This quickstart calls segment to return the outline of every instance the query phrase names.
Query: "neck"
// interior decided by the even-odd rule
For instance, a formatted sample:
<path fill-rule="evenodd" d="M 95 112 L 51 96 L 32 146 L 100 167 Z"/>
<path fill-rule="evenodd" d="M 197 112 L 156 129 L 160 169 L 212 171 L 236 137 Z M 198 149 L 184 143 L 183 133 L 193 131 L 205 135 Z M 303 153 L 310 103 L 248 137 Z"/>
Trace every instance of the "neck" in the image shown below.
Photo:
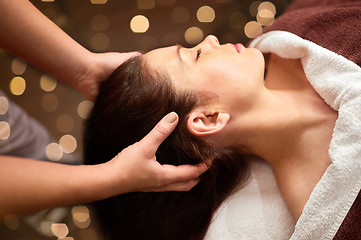
<path fill-rule="evenodd" d="M 328 149 L 337 115 L 320 97 L 310 85 L 304 74 L 300 61 L 280 59 L 276 56 L 271 56 L 265 81 L 265 87 L 262 97 L 258 98 L 261 107 L 248 115 L 238 116 L 239 121 L 235 123 L 238 128 L 238 145 L 250 153 L 258 156 L 269 162 L 273 167 L 277 181 L 284 198 L 297 221 L 313 189 L 330 163 Z"/>

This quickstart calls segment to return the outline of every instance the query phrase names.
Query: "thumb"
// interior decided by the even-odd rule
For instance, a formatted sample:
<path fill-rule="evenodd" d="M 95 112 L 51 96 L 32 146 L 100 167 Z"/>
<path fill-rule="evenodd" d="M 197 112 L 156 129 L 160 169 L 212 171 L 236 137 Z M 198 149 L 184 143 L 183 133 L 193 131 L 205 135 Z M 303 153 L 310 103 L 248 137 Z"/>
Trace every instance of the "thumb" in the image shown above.
<path fill-rule="evenodd" d="M 178 116 L 175 112 L 171 112 L 161 119 L 157 124 L 140 142 L 141 143 L 147 146 L 147 148 L 151 150 L 152 154 L 156 154 L 155 153 L 160 145 L 172 132 L 175 128 L 178 122 Z"/>

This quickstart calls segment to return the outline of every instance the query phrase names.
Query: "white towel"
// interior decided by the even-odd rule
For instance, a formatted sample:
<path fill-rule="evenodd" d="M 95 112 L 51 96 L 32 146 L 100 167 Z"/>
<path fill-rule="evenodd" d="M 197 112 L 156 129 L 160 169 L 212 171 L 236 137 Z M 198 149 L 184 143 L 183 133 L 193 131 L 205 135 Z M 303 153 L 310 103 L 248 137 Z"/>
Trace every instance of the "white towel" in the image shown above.
<path fill-rule="evenodd" d="M 306 76 L 314 88 L 324 100 L 328 104 L 339 113 L 335 126 L 329 150 L 329 154 L 332 162 L 315 188 L 305 206 L 292 234 L 291 239 L 332 239 L 335 235 L 361 188 L 361 67 L 343 57 L 320 46 L 288 32 L 280 31 L 273 31 L 262 35 L 253 41 L 249 47 L 255 47 L 266 53 L 272 52 L 283 58 L 294 59 L 301 59 Z M 238 239 L 242 239 L 242 232 L 236 231 L 240 226 L 245 224 L 245 219 L 238 218 L 233 221 L 225 213 L 232 212 L 237 204 L 246 204 L 238 196 L 232 204 L 226 202 L 215 215 L 206 239 Z M 253 233 L 247 230 L 248 239 L 258 239 L 275 223 L 271 222 L 266 226 L 260 223 Z M 253 202 L 264 202 L 263 195 L 245 191 L 242 198 L 255 198 Z M 278 213 L 269 208 L 270 212 L 260 217 L 267 220 L 266 215 L 274 215 L 276 218 Z M 229 231 L 235 234 L 230 238 L 226 235 L 218 235 L 218 237 L 214 234 Z M 255 204 L 251 203 L 247 213 L 241 213 L 247 215 L 255 211 Z M 228 218 L 227 222 L 223 220 L 224 224 L 218 224 L 217 219 Z M 254 229 L 255 222 L 249 221 L 250 228 Z M 275 240 L 285 236 L 280 233 L 280 237 L 271 237 Z M 270 201 L 280 201 L 275 198 Z M 284 224 L 288 223 L 277 222 L 277 224 Z M 241 194 L 241 191 L 234 194 Z M 260 208 L 265 208 L 261 204 Z"/>
<path fill-rule="evenodd" d="M 258 159 L 254 159 L 251 163 L 251 175 L 248 184 L 243 188 L 234 193 L 230 198 L 228 198 L 216 212 L 214 216 L 205 238 L 207 240 L 218 240 L 222 239 L 233 240 L 256 240 L 273 239 L 282 240 L 289 239 L 293 232 L 295 223 L 291 213 L 285 203 L 278 188 L 271 166 L 265 161 Z"/>

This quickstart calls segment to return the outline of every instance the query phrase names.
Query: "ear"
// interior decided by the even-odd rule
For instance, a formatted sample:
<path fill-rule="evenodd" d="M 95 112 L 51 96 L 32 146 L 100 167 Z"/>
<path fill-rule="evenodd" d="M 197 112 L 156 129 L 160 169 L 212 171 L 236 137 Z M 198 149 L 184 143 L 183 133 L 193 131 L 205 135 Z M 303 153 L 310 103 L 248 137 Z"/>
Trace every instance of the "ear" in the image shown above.
<path fill-rule="evenodd" d="M 224 128 L 227 124 L 231 116 L 227 113 L 221 112 L 216 112 L 209 114 L 204 111 L 201 110 L 203 109 L 193 110 L 189 117 L 187 124 L 188 130 L 193 134 L 197 136 L 205 136 L 214 134 L 219 132 L 224 129 Z"/>

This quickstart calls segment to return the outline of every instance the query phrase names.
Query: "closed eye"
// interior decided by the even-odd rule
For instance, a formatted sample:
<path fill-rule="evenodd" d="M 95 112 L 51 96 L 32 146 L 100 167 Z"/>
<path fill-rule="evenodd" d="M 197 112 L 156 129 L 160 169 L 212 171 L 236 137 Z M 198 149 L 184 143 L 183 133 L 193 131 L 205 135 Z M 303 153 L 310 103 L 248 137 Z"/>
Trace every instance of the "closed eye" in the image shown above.
<path fill-rule="evenodd" d="M 196 59 L 197 61 L 200 56 L 202 51 L 201 49 L 198 49 L 196 55 Z"/>

